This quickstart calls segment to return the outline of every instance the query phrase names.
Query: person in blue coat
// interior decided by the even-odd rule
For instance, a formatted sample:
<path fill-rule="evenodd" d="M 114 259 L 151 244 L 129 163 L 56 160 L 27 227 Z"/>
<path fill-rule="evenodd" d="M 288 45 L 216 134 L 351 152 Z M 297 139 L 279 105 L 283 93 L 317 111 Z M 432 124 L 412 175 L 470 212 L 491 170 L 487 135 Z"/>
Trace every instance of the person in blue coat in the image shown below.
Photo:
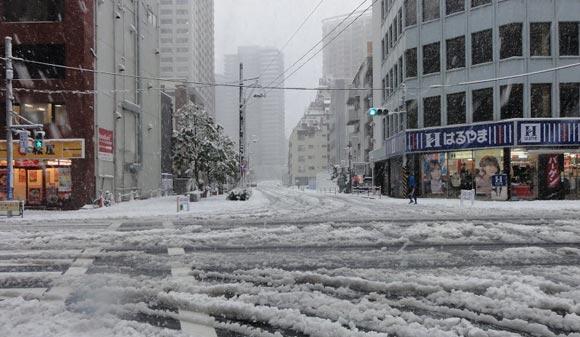
<path fill-rule="evenodd" d="M 416 205 L 417 203 L 416 188 L 417 186 L 416 179 L 414 175 L 412 174 L 410 174 L 408 178 L 408 182 L 409 194 L 408 196 L 410 200 L 409 204 L 411 204 L 414 202 Z"/>

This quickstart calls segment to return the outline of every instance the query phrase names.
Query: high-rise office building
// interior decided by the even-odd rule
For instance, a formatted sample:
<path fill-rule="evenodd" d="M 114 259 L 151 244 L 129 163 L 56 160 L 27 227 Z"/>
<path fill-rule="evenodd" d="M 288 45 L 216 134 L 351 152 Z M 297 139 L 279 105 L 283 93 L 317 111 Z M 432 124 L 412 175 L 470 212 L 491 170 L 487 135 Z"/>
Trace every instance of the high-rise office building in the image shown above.
<path fill-rule="evenodd" d="M 284 168 L 286 160 L 285 132 L 285 105 L 284 92 L 280 90 L 266 90 L 246 88 L 243 96 L 249 100 L 246 109 L 246 142 L 250 142 L 246 148 L 251 168 L 257 178 L 261 180 L 270 179 L 281 179 L 284 174 Z M 259 84 L 263 86 L 270 84 L 284 69 L 283 54 L 277 49 L 268 47 L 248 46 L 238 48 L 238 55 L 225 55 L 224 80 L 228 82 L 239 82 L 240 63 L 244 64 L 244 78 L 252 78 L 260 76 Z M 225 89 L 226 97 L 217 114 L 218 121 L 223 120 L 235 120 L 235 127 L 239 130 L 239 111 L 238 107 L 239 93 L 233 94 L 231 90 Z M 251 85 L 257 81 L 246 81 L 245 85 Z M 277 82 L 272 85 L 283 86 L 284 82 Z M 266 94 L 265 97 L 253 97 L 258 94 Z M 222 101 L 221 95 L 217 100 Z M 231 96 L 237 98 L 232 101 Z"/>
<path fill-rule="evenodd" d="M 360 13 L 358 13 L 345 20 L 346 15 L 339 16 L 325 19 L 322 23 L 322 31 L 324 39 L 324 44 L 328 44 L 323 51 L 323 77 L 328 78 L 352 80 L 361 65 L 365 60 L 367 56 L 367 42 L 372 41 L 372 14 L 366 13 L 359 17 Z"/>
<path fill-rule="evenodd" d="M 161 0 L 160 5 L 160 48 L 161 74 L 163 78 L 181 79 L 192 82 L 201 83 L 211 83 L 215 82 L 214 71 L 215 60 L 214 45 L 214 0 Z M 196 104 L 201 105 L 213 116 L 215 111 L 215 91 L 213 86 L 206 86 L 190 83 L 187 88 L 192 99 Z"/>

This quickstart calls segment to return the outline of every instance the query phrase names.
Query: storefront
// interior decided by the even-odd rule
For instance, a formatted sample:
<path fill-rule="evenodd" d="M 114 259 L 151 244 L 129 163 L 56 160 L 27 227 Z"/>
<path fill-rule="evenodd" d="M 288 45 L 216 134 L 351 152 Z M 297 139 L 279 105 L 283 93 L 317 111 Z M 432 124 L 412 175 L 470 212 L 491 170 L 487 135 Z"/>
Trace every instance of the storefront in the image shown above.
<path fill-rule="evenodd" d="M 388 190 L 397 189 L 403 178 L 399 172 L 404 164 L 418 179 L 418 191 L 423 197 L 446 198 L 458 198 L 462 189 L 474 189 L 479 200 L 493 200 L 574 199 L 580 199 L 580 119 L 542 119 L 532 120 L 518 119 L 515 120 L 406 131 L 386 141 L 385 145 L 395 146 L 393 140 L 404 135 L 405 139 L 404 162 L 393 167 L 392 162 L 398 163 L 403 156 L 389 156 L 389 153 L 399 154 L 400 150 L 386 149 L 387 162 L 390 169 Z"/>
<path fill-rule="evenodd" d="M 72 164 L 74 159 L 82 158 L 84 151 L 84 141 L 76 139 L 66 140 L 46 140 L 42 153 L 20 153 L 19 143 L 15 142 L 14 151 L 14 157 L 13 192 L 15 200 L 25 200 L 27 207 L 63 208 L 70 200 L 73 189 L 72 178 Z M 0 200 L 5 200 L 7 192 L 7 161 L 0 161 Z M 6 146 L 5 141 L 0 143 L 0 156 L 6 157 Z"/>

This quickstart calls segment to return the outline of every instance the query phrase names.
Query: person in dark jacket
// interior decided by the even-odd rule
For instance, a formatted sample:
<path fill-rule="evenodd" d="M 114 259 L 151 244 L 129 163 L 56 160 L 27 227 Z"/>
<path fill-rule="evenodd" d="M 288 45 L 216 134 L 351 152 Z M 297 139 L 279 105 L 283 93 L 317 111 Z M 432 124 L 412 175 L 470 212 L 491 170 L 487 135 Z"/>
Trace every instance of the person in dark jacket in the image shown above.
<path fill-rule="evenodd" d="M 410 200 L 409 204 L 411 204 L 414 202 L 416 205 L 417 203 L 416 188 L 417 185 L 415 176 L 411 174 L 410 176 L 409 174 L 408 181 L 409 194 L 408 196 Z"/>

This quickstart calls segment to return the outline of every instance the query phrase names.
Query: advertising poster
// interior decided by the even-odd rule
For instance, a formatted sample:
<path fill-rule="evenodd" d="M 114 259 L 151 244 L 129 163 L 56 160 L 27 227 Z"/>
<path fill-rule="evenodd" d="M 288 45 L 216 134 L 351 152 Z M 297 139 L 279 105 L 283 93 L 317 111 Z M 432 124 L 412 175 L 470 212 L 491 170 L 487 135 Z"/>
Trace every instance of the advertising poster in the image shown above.
<path fill-rule="evenodd" d="M 432 154 L 424 156 L 422 165 L 423 173 L 422 178 L 424 194 L 445 194 L 447 190 L 448 172 L 446 157 L 445 152 L 440 154 Z"/>
<path fill-rule="evenodd" d="M 68 168 L 59 168 L 58 171 L 58 181 L 59 179 L 58 190 L 60 192 L 71 192 L 72 190 L 72 184 L 71 169 L 67 167 Z"/>
<path fill-rule="evenodd" d="M 103 128 L 99 128 L 99 133 L 98 156 L 100 160 L 107 161 L 113 161 L 113 150 L 114 142 L 113 140 L 114 134 L 112 130 L 108 130 Z"/>
<path fill-rule="evenodd" d="M 477 195 L 484 196 L 491 198 L 492 196 L 492 180 L 494 176 L 500 174 L 502 171 L 502 150 L 495 151 L 477 151 L 475 157 L 476 162 L 475 177 L 475 186 Z"/>
<path fill-rule="evenodd" d="M 564 163 L 564 158 L 563 154 L 546 154 L 539 156 L 539 165 L 540 169 L 539 172 L 540 198 L 544 200 L 551 200 L 560 199 L 563 197 L 561 180 Z"/>

